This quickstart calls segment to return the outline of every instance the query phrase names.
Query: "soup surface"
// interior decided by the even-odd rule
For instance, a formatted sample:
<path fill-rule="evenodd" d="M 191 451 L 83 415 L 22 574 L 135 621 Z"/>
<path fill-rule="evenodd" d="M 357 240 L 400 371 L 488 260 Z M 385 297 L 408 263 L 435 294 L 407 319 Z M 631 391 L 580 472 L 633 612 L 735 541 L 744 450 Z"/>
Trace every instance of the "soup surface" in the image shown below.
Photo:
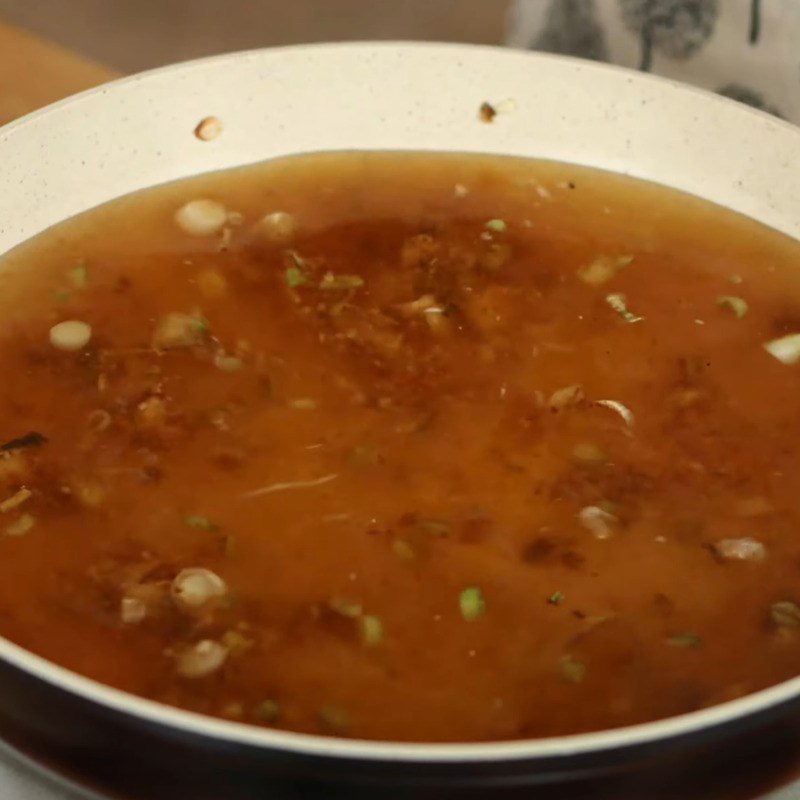
<path fill-rule="evenodd" d="M 796 675 L 800 665 L 800 353 L 800 244 L 698 199 L 625 178 L 566 165 L 482 156 L 354 153 L 304 156 L 188 180 L 127 197 L 62 224 L 5 256 L 0 271 L 0 633 L 55 662 L 113 686 L 194 711 L 298 731 L 381 739 L 474 741 L 565 734 L 650 720 L 722 702 Z"/>

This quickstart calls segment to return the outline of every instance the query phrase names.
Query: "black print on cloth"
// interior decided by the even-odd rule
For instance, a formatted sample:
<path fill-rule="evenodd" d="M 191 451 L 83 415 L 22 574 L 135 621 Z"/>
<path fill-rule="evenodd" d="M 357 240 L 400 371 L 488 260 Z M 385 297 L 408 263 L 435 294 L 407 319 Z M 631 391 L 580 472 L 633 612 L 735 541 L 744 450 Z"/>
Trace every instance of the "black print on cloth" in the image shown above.
<path fill-rule="evenodd" d="M 755 45 L 758 41 L 760 33 L 760 0 L 751 0 L 750 21 L 749 42 Z"/>
<path fill-rule="evenodd" d="M 736 84 L 728 84 L 718 89 L 717 94 L 733 99 L 737 101 L 767 112 L 779 118 L 784 118 L 778 109 L 768 103 L 760 93 L 750 88 Z"/>
<path fill-rule="evenodd" d="M 718 12 L 718 0 L 619 0 L 621 14 L 626 27 L 639 37 L 641 52 L 639 69 L 643 71 L 651 71 L 654 50 L 672 59 L 686 59 L 701 49 L 712 35 Z"/>
<path fill-rule="evenodd" d="M 551 0 L 547 10 L 544 26 L 532 44 L 533 49 L 546 52 L 577 56 L 598 61 L 608 61 L 608 55 L 604 33 L 596 18 L 595 0 Z"/>

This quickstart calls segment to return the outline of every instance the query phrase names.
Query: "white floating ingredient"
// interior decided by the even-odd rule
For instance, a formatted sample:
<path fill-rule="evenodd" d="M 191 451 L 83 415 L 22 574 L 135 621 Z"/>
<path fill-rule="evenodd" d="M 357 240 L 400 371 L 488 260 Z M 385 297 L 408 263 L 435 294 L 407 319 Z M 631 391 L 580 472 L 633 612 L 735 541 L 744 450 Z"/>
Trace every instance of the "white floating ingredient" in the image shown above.
<path fill-rule="evenodd" d="M 602 399 L 594 402 L 598 405 L 605 407 L 619 414 L 624 421 L 629 427 L 633 427 L 634 423 L 634 416 L 628 407 L 618 401 L 612 400 Z"/>
<path fill-rule="evenodd" d="M 203 568 L 190 568 L 182 570 L 174 579 L 170 589 L 173 600 L 177 606 L 186 610 L 200 608 L 210 601 L 224 596 L 227 592 L 227 586 L 223 579 L 210 570 Z"/>
<path fill-rule="evenodd" d="M 49 332 L 49 339 L 51 344 L 56 348 L 63 351 L 74 352 L 82 349 L 91 341 L 92 331 L 91 326 L 85 322 L 77 320 L 67 320 L 54 325 Z"/>
<path fill-rule="evenodd" d="M 180 229 L 191 236 L 208 236 L 217 233 L 227 223 L 227 210 L 221 203 L 208 199 L 197 199 L 187 203 L 175 212 L 174 220 Z"/>
<path fill-rule="evenodd" d="M 146 608 L 145 604 L 141 599 L 132 597 L 122 597 L 120 604 L 120 618 L 123 623 L 128 624 L 136 624 L 142 621 L 146 615 Z"/>
<path fill-rule="evenodd" d="M 612 534 L 611 524 L 617 522 L 617 518 L 613 515 L 598 506 L 586 506 L 579 511 L 578 517 L 582 524 L 598 539 L 604 539 L 609 538 Z"/>
<path fill-rule="evenodd" d="M 766 556 L 766 547 L 759 541 L 749 537 L 734 539 L 724 539 L 717 542 L 713 545 L 714 552 L 720 558 L 724 560 L 747 561 L 763 561 Z"/>
<path fill-rule="evenodd" d="M 213 640 L 206 639 L 200 641 L 184 650 L 177 656 L 176 669 L 179 675 L 188 678 L 200 678 L 211 674 L 220 668 L 226 661 L 229 651 L 227 647 Z"/>
<path fill-rule="evenodd" d="M 794 333 L 769 341 L 763 345 L 764 349 L 774 357 L 786 365 L 791 365 L 797 363 L 800 358 L 800 333 Z"/>
<path fill-rule="evenodd" d="M 276 211 L 265 215 L 258 224 L 260 232 L 265 239 L 272 244 L 281 245 L 289 243 L 293 238 L 297 230 L 297 223 L 295 217 L 287 212 L 281 211 Z"/>

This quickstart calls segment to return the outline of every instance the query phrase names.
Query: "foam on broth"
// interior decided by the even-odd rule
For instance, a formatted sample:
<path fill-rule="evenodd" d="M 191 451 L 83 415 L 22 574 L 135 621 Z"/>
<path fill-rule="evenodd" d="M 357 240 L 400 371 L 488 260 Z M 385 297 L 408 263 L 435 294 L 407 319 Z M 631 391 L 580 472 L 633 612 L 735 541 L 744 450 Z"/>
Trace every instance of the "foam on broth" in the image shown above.
<path fill-rule="evenodd" d="M 295 730 L 387 739 L 472 741 L 564 734 L 640 722 L 716 704 L 796 675 L 800 664 L 800 426 L 800 367 L 775 359 L 762 345 L 800 330 L 800 244 L 741 217 L 684 194 L 598 171 L 553 163 L 468 155 L 351 153 L 302 156 L 178 182 L 121 199 L 55 227 L 4 257 L 0 274 L 0 443 L 11 442 L 0 464 L 0 633 L 49 659 L 113 686 L 196 711 Z M 187 236 L 175 222 L 175 210 L 195 198 L 211 198 L 234 214 L 211 236 Z M 91 340 L 77 350 L 61 349 L 50 329 L 68 319 L 91 326 Z"/>

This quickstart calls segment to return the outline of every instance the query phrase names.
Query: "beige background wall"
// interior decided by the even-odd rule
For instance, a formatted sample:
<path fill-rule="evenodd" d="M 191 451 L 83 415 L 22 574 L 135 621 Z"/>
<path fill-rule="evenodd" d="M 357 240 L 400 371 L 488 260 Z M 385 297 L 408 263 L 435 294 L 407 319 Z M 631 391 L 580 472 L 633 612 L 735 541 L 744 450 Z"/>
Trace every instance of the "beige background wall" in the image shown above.
<path fill-rule="evenodd" d="M 125 73 L 167 63 L 225 51 L 296 42 L 353 39 L 412 39 L 499 43 L 502 38 L 504 18 L 510 0 L 0 0 L 0 17 L 74 49 Z"/>

